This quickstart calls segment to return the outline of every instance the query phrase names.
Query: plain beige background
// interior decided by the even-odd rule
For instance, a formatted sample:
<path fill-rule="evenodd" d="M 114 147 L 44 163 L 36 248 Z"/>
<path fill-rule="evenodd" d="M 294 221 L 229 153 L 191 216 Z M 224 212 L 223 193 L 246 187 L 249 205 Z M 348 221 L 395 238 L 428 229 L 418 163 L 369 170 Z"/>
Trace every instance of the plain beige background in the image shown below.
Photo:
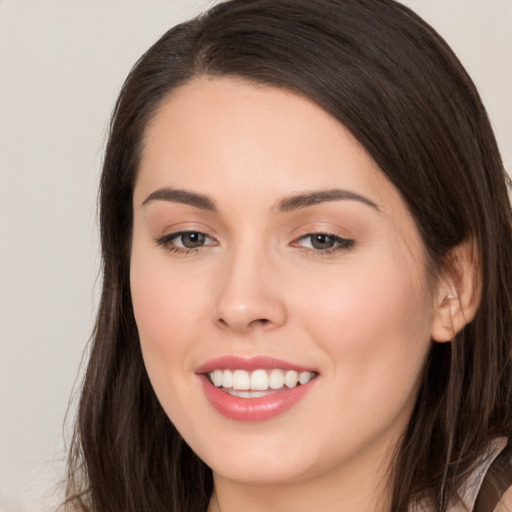
<path fill-rule="evenodd" d="M 50 510 L 60 495 L 52 489 L 63 476 L 63 420 L 78 371 L 81 355 L 93 325 L 97 293 L 98 244 L 95 200 L 108 117 L 124 77 L 140 54 L 170 26 L 195 14 L 213 2 L 193 0 L 0 0 L 0 451 L 0 510 L 14 511 Z M 512 0 L 409 0 L 404 2 L 422 15 L 447 39 L 474 78 L 490 114 L 509 174 L 512 169 L 512 34 Z"/>

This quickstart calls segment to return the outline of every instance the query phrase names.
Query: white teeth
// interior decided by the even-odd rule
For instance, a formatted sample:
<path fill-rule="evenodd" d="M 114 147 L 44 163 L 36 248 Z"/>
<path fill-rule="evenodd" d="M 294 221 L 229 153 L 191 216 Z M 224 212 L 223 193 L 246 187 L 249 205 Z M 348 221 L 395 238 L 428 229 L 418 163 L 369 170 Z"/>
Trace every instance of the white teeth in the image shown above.
<path fill-rule="evenodd" d="M 233 386 L 233 373 L 229 370 L 224 370 L 223 373 L 222 383 L 222 387 L 227 388 L 232 388 Z"/>
<path fill-rule="evenodd" d="M 244 370 L 234 370 L 232 376 L 232 385 L 233 389 L 240 390 L 250 390 L 250 377 L 248 372 Z"/>
<path fill-rule="evenodd" d="M 209 373 L 212 383 L 217 387 L 221 387 L 227 389 L 233 395 L 251 398 L 258 396 L 264 396 L 260 392 L 265 391 L 269 389 L 276 390 L 282 389 L 286 384 L 286 388 L 294 388 L 299 384 L 303 385 L 310 381 L 316 373 L 307 371 L 299 372 L 295 370 L 288 370 L 274 369 L 270 370 L 258 369 L 251 373 L 244 370 L 222 370 L 218 369 Z M 232 393 L 231 390 L 237 391 Z"/>
<path fill-rule="evenodd" d="M 298 372 L 293 370 L 291 370 L 286 373 L 285 378 L 285 383 L 288 388 L 295 388 L 298 382 Z"/>
<path fill-rule="evenodd" d="M 251 390 L 259 391 L 263 391 L 268 389 L 269 383 L 269 377 L 266 371 L 261 369 L 262 370 L 257 370 L 253 372 L 250 378 L 250 386 Z"/>
<path fill-rule="evenodd" d="M 314 374 L 313 372 L 305 371 L 304 372 L 300 372 L 298 379 L 300 384 L 305 384 L 310 380 L 313 378 Z"/>
<path fill-rule="evenodd" d="M 237 396 L 243 398 L 257 398 L 265 396 L 271 393 L 267 391 L 241 391 L 232 389 L 228 389 L 228 394 L 235 396 Z"/>
<path fill-rule="evenodd" d="M 280 389 L 284 386 L 285 380 L 283 371 L 282 371 L 278 369 L 274 369 L 270 372 L 269 383 L 269 387 L 272 389 Z"/>
<path fill-rule="evenodd" d="M 222 385 L 223 377 L 223 371 L 221 370 L 215 370 L 212 372 L 212 376 L 211 376 L 213 384 L 218 387 L 219 387 Z"/>

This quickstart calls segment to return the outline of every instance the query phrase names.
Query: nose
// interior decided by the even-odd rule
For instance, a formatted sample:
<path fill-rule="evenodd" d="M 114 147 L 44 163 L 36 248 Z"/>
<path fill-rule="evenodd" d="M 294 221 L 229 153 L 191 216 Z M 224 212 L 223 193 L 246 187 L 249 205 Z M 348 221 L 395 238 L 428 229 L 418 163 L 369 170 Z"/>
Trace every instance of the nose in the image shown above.
<path fill-rule="evenodd" d="M 282 326 L 287 321 L 287 310 L 284 298 L 285 294 L 282 281 L 278 276 L 277 270 L 265 255 L 253 252 L 249 255 L 239 251 L 223 263 L 223 267 L 218 276 L 217 283 L 217 298 L 214 310 L 214 320 L 219 327 L 239 333 L 245 333 L 260 329 L 270 329 Z"/>

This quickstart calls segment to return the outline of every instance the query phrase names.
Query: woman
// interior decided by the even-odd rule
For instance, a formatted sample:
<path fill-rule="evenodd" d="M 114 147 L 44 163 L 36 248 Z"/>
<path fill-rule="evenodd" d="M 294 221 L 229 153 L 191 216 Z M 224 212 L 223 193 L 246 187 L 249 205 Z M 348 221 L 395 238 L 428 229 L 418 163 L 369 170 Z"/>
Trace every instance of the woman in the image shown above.
<path fill-rule="evenodd" d="M 104 266 L 103 292 L 80 404 L 69 473 L 68 503 L 73 509 L 101 511 L 212 511 L 257 510 L 408 511 L 504 510 L 511 505 L 509 440 L 512 436 L 511 385 L 511 214 L 499 152 L 482 103 L 469 77 L 444 41 L 410 10 L 390 0 L 236 0 L 219 4 L 203 16 L 170 30 L 141 58 L 128 77 L 116 105 L 101 181 L 101 234 Z"/>

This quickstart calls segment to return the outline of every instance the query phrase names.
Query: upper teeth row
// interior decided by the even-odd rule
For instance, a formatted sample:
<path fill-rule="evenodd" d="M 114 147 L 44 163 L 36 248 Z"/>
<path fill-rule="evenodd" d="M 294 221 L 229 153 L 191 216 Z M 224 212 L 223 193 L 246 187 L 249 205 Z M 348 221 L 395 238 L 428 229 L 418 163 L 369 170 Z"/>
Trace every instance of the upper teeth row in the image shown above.
<path fill-rule="evenodd" d="M 307 371 L 300 372 L 293 370 L 287 370 L 273 369 L 269 371 L 264 369 L 258 369 L 252 372 L 248 372 L 240 369 L 234 370 L 222 370 L 218 369 L 209 373 L 210 379 L 216 387 L 232 388 L 236 390 L 248 390 L 263 391 L 270 388 L 275 390 L 283 388 L 285 384 L 289 388 L 293 388 L 299 384 L 304 384 L 313 378 L 314 373 Z"/>

